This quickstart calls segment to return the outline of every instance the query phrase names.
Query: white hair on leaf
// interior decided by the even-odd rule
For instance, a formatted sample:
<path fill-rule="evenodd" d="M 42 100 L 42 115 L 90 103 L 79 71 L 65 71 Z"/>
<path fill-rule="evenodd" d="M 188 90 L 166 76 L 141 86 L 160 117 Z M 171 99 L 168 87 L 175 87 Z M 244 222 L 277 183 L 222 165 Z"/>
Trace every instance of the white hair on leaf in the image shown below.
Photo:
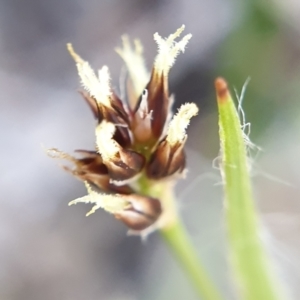
<path fill-rule="evenodd" d="M 149 80 L 150 75 L 146 68 L 143 56 L 143 49 L 142 45 L 140 41 L 136 39 L 134 41 L 134 48 L 132 48 L 129 38 L 126 34 L 122 38 L 122 48 L 115 48 L 116 52 L 121 56 L 125 63 L 132 81 L 133 86 L 135 91 L 136 97 L 139 97 L 142 93 Z"/>
<path fill-rule="evenodd" d="M 118 152 L 120 147 L 118 143 L 113 139 L 113 135 L 114 135 L 116 129 L 114 124 L 103 120 L 96 128 L 95 132 L 96 134 L 96 142 L 98 153 L 100 153 L 103 160 L 104 161 L 110 161 Z"/>
<path fill-rule="evenodd" d="M 168 38 L 164 39 L 157 33 L 154 34 L 154 39 L 158 46 L 158 55 L 156 56 L 154 66 L 156 71 L 163 73 L 167 75 L 174 62 L 180 51 L 183 53 L 188 42 L 192 36 L 191 33 L 185 36 L 178 42 L 175 41 L 176 37 L 177 39 L 183 31 L 185 27 L 183 24 L 175 33 L 171 34 Z"/>
<path fill-rule="evenodd" d="M 193 103 L 186 103 L 181 106 L 176 114 L 171 121 L 167 132 L 167 137 L 166 139 L 168 143 L 172 146 L 173 146 L 178 143 L 182 143 L 186 137 L 186 129 L 190 122 L 190 119 L 198 114 L 198 107 Z"/>
<path fill-rule="evenodd" d="M 111 94 L 110 82 L 110 78 L 109 71 L 107 66 L 103 66 L 98 72 L 98 78 L 88 62 L 83 60 L 74 50 L 72 44 L 67 44 L 67 48 L 70 54 L 73 58 L 75 60 L 78 71 L 78 74 L 81 80 L 82 86 L 83 84 L 84 89 L 88 91 L 90 95 L 94 97 L 98 103 L 103 105 L 107 107 L 111 107 L 110 98 Z"/>
<path fill-rule="evenodd" d="M 73 205 L 79 203 L 90 203 L 95 204 L 92 208 L 86 215 L 87 216 L 91 215 L 92 214 L 97 210 L 101 208 L 108 212 L 113 214 L 118 213 L 129 207 L 129 202 L 122 197 L 121 195 L 117 194 L 112 195 L 110 194 L 101 194 L 96 192 L 92 190 L 91 186 L 86 182 L 85 181 L 85 185 L 87 189 L 88 193 L 89 194 L 83 197 L 79 198 L 78 198 L 70 202 L 69 202 L 68 206 Z"/>

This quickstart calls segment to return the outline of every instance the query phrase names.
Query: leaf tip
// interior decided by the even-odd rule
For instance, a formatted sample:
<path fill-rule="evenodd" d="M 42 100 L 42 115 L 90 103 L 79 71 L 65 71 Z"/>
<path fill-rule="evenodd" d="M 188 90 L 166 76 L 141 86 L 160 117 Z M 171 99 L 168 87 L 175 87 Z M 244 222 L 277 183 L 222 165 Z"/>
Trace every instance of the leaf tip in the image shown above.
<path fill-rule="evenodd" d="M 230 97 L 230 96 L 228 88 L 227 83 L 224 78 L 220 77 L 217 77 L 215 81 L 215 86 L 217 95 L 217 99 L 219 103 L 226 102 Z"/>

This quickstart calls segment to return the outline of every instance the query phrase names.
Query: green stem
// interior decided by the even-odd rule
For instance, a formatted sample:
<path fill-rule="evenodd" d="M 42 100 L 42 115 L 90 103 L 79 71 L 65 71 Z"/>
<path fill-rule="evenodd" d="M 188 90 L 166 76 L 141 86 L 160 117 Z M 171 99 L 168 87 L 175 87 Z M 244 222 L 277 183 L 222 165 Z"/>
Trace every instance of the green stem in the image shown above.
<path fill-rule="evenodd" d="M 160 199 L 163 209 L 163 214 L 161 218 L 161 222 L 160 230 L 162 237 L 173 253 L 175 257 L 181 265 L 190 281 L 194 286 L 196 292 L 200 299 L 207 300 L 221 300 L 222 298 L 217 289 L 211 280 L 204 267 L 199 261 L 197 253 L 190 240 L 182 224 L 179 220 L 174 195 L 173 196 L 174 187 L 174 183 L 170 182 L 161 182 L 151 181 L 146 178 L 146 176 L 142 176 L 139 181 L 140 192 L 149 196 Z"/>
<path fill-rule="evenodd" d="M 181 223 L 176 221 L 171 227 L 167 228 L 161 230 L 161 234 L 166 243 L 169 247 L 173 253 L 175 257 L 182 266 L 194 287 L 200 299 L 211 300 L 219 300 L 223 299 L 211 281 L 204 267 L 200 262 L 197 256 L 197 254 L 190 241 Z"/>

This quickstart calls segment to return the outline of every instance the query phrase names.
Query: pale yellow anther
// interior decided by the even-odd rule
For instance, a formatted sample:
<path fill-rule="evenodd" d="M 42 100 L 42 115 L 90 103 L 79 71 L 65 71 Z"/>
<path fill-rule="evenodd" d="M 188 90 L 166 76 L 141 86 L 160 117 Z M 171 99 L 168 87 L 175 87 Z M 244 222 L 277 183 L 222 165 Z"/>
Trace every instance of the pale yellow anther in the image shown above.
<path fill-rule="evenodd" d="M 176 58 L 180 52 L 184 52 L 185 47 L 192 36 L 191 33 L 185 36 L 178 42 L 175 41 L 176 37 L 177 39 L 183 31 L 185 27 L 183 24 L 174 34 L 169 35 L 169 37 L 165 39 L 163 38 L 157 33 L 154 34 L 154 39 L 158 46 L 158 54 L 156 57 L 154 66 L 157 72 L 161 72 L 165 75 L 167 75 L 170 69 L 174 63 Z"/>
<path fill-rule="evenodd" d="M 116 194 L 113 195 L 103 194 L 98 193 L 92 190 L 91 186 L 86 182 L 85 181 L 85 185 L 87 189 L 88 195 L 84 196 L 85 197 L 78 198 L 70 202 L 69 201 L 69 205 L 73 205 L 79 203 L 90 203 L 95 204 L 92 208 L 86 215 L 87 216 L 94 213 L 94 212 L 100 208 L 101 208 L 108 212 L 113 214 L 118 213 L 119 213 L 130 206 L 129 205 L 128 201 L 126 201 L 122 195 Z"/>
<path fill-rule="evenodd" d="M 67 48 L 70 54 L 73 58 L 75 60 L 81 82 L 85 90 L 89 92 L 91 96 L 93 96 L 99 104 L 109 107 L 111 106 L 110 101 L 111 92 L 110 85 L 110 78 L 109 71 L 107 66 L 103 66 L 99 71 L 98 78 L 88 62 L 83 60 L 74 50 L 71 44 L 67 44 Z"/>
<path fill-rule="evenodd" d="M 142 45 L 138 39 L 134 40 L 134 47 L 133 49 L 128 37 L 125 34 L 122 38 L 122 44 L 123 42 L 122 48 L 115 48 L 116 52 L 121 56 L 125 63 L 132 81 L 133 86 L 135 93 L 137 99 L 142 93 L 149 80 L 149 74 L 146 68 L 143 56 L 143 49 Z"/>
<path fill-rule="evenodd" d="M 183 142 L 186 136 L 186 129 L 189 124 L 192 117 L 197 115 L 198 111 L 198 107 L 193 103 L 188 103 L 184 104 L 179 108 L 178 113 L 174 116 L 169 125 L 169 126 L 166 139 L 171 146 L 174 146 L 175 144 Z"/>
<path fill-rule="evenodd" d="M 109 161 L 115 157 L 118 152 L 120 147 L 118 143 L 113 139 L 113 136 L 115 132 L 115 125 L 111 123 L 104 120 L 96 127 L 96 143 L 98 152 L 100 153 L 103 160 L 105 162 Z"/>

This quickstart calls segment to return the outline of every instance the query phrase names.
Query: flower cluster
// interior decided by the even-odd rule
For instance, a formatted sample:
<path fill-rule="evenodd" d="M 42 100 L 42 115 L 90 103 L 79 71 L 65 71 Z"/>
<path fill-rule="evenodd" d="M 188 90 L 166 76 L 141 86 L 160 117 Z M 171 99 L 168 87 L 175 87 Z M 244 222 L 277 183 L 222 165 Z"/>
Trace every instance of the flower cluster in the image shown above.
<path fill-rule="evenodd" d="M 88 192 L 87 196 L 75 200 L 69 203 L 74 204 L 81 202 L 95 204 L 88 215 L 101 208 L 111 213 L 123 222 L 132 230 L 139 232 L 155 227 L 159 227 L 159 221 L 164 214 L 164 199 L 158 199 L 149 195 L 142 186 L 147 182 L 148 190 L 159 182 L 173 182 L 175 178 L 184 173 L 185 167 L 185 156 L 183 148 L 187 137 L 186 132 L 190 119 L 198 113 L 198 107 L 193 103 L 187 103 L 181 106 L 176 115 L 172 116 L 171 108 L 173 100 L 169 94 L 168 85 L 168 77 L 169 71 L 179 53 L 183 52 L 191 36 L 190 34 L 183 37 L 179 42 L 175 41 L 184 29 L 184 25 L 164 40 L 157 32 L 153 35 L 158 47 L 158 52 L 150 75 L 146 69 L 142 55 L 143 50 L 139 41 L 135 39 L 133 48 L 127 36 L 123 38 L 123 47 L 115 49 L 125 62 L 129 75 L 126 81 L 126 95 L 123 100 L 111 89 L 109 70 L 105 65 L 96 74 L 87 62 L 82 59 L 74 50 L 70 43 L 68 49 L 76 64 L 83 88 L 82 95 L 90 107 L 97 121 L 95 133 L 96 137 L 96 147 L 95 151 L 77 150 L 79 159 L 56 149 L 49 149 L 49 154 L 54 157 L 68 160 L 72 163 L 72 167 L 63 167 L 76 177 L 85 182 Z"/>

